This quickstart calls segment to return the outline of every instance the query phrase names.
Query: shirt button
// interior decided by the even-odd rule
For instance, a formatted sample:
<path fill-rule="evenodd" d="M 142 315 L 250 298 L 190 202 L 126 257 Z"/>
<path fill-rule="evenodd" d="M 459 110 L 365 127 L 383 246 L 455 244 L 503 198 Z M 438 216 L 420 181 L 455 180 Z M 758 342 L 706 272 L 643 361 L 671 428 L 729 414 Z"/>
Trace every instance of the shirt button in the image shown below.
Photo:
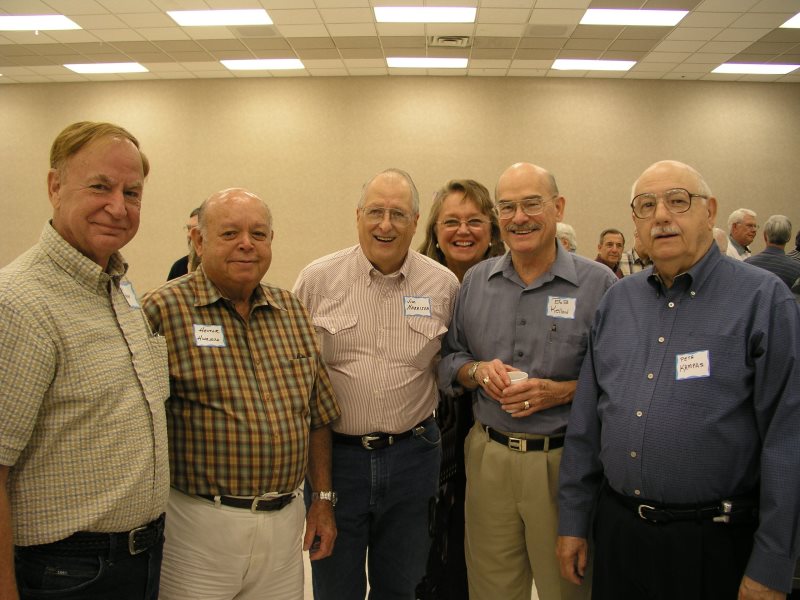
<path fill-rule="evenodd" d="M 665 340 L 666 339 L 662 336 L 661 335 L 658 339 L 659 344 L 660 343 L 663 343 Z"/>
<path fill-rule="evenodd" d="M 335 328 L 331 328 L 330 331 L 331 333 L 335 334 L 337 330 Z"/>
<path fill-rule="evenodd" d="M 526 324 L 526 320 L 524 319 L 523 318 L 520 322 L 520 325 L 524 325 Z"/>
<path fill-rule="evenodd" d="M 696 293 L 695 291 L 690 291 L 690 296 L 693 297 L 697 294 Z"/>
<path fill-rule="evenodd" d="M 636 458 L 637 454 L 637 452 L 635 451 L 631 451 L 630 454 L 631 458 Z"/>
<path fill-rule="evenodd" d="M 637 417 L 641 417 L 643 416 L 643 412 L 641 411 L 636 411 L 636 413 L 635 413 Z"/>
<path fill-rule="evenodd" d="M 648 373 L 647 375 L 647 379 L 650 380 L 652 380 L 654 378 L 654 374 L 652 373 Z"/>
<path fill-rule="evenodd" d="M 636 496 L 640 496 L 641 494 L 640 490 L 635 488 L 634 493 Z"/>
<path fill-rule="evenodd" d="M 674 302 L 669 302 L 668 305 L 669 308 L 674 308 L 675 304 Z"/>
<path fill-rule="evenodd" d="M 518 357 L 522 357 L 524 355 L 523 351 L 518 351 L 517 354 Z"/>

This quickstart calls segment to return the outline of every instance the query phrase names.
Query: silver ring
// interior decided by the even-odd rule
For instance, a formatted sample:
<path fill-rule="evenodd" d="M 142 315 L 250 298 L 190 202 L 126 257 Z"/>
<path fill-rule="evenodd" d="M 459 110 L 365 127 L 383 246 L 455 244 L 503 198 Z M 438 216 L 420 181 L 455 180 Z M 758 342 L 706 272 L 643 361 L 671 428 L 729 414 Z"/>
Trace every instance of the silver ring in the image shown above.
<path fill-rule="evenodd" d="M 488 384 L 490 380 L 489 376 L 485 376 L 482 380 L 482 382 L 484 386 L 488 385 Z"/>
<path fill-rule="evenodd" d="M 526 410 L 530 408 L 530 404 L 528 400 L 525 400 L 524 405 L 524 409 Z"/>

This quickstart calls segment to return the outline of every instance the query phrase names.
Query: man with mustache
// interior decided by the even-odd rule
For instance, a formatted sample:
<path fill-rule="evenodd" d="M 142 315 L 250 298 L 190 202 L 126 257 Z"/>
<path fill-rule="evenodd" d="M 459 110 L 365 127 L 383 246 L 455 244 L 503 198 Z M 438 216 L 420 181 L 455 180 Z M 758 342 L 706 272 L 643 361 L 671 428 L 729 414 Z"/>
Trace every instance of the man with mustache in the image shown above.
<path fill-rule="evenodd" d="M 693 167 L 674 161 L 661 161 L 646 169 L 633 186 L 632 219 L 654 265 L 652 269 L 626 277 L 610 290 L 597 309 L 573 405 L 561 468 L 559 500 L 560 514 L 558 551 L 563 576 L 576 584 L 586 577 L 587 537 L 594 532 L 593 598 L 620 600 L 729 600 L 782 599 L 789 590 L 798 550 L 798 526 L 800 519 L 800 456 L 796 437 L 800 422 L 800 310 L 788 288 L 776 276 L 722 255 L 712 238 L 717 201 L 701 175 Z"/>
<path fill-rule="evenodd" d="M 452 323 L 445 340 L 439 371 L 440 386 L 452 393 L 462 389 L 471 390 L 476 421 L 465 442 L 467 482 L 466 499 L 466 553 L 470 600 L 501 598 L 512 600 L 529 599 L 534 578 L 541 600 L 589 598 L 589 590 L 559 579 L 559 567 L 554 553 L 557 519 L 557 476 L 568 417 L 592 317 L 603 294 L 617 281 L 612 272 L 601 264 L 569 252 L 556 240 L 556 225 L 563 217 L 566 199 L 559 193 L 554 177 L 542 167 L 527 163 L 516 163 L 502 173 L 496 188 L 496 206 L 503 240 L 510 250 L 503 256 L 485 260 L 468 271 L 462 283 Z M 530 379 L 511 385 L 508 371 L 525 371 Z"/>

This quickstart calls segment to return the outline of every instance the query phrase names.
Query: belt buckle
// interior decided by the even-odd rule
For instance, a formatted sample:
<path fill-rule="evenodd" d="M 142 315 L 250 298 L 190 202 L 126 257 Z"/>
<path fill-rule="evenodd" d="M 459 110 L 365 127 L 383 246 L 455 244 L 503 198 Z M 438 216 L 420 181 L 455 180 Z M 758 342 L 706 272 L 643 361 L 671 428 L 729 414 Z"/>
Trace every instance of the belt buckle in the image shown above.
<path fill-rule="evenodd" d="M 640 504 L 637 509 L 637 513 L 640 518 L 649 522 L 652 522 L 652 520 L 642 513 L 643 509 L 655 510 L 655 507 L 648 505 Z"/>
<path fill-rule="evenodd" d="M 376 436 L 368 434 L 361 436 L 361 443 L 364 448 L 368 450 L 373 450 L 370 444 L 374 441 L 381 440 L 380 436 Z"/>
<path fill-rule="evenodd" d="M 527 440 L 522 438 L 508 437 L 508 442 L 507 444 L 509 448 L 515 451 L 522 452 L 527 452 Z"/>
<path fill-rule="evenodd" d="M 128 550 L 130 555 L 134 556 L 146 551 L 148 549 L 146 548 L 137 549 L 135 537 L 137 533 L 147 530 L 148 526 L 146 525 L 133 529 L 128 532 Z"/>

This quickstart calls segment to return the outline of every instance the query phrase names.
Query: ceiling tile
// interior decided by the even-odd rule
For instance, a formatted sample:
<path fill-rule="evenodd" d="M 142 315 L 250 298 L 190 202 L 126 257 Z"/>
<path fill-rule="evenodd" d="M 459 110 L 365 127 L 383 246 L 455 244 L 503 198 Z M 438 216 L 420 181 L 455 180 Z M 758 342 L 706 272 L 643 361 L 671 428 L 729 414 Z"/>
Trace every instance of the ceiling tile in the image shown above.
<path fill-rule="evenodd" d="M 748 10 L 758 3 L 759 0 L 705 0 L 697 6 L 696 10 L 700 12 L 743 12 Z"/>
<path fill-rule="evenodd" d="M 723 31 L 721 28 L 706 28 L 698 27 L 694 28 L 686 27 L 678 27 L 668 34 L 665 39 L 671 41 L 700 40 L 704 40 L 705 41 L 714 39 L 719 33 Z"/>
<path fill-rule="evenodd" d="M 485 36 L 506 37 L 512 37 L 519 38 L 527 28 L 524 24 L 511 25 L 507 24 L 478 24 L 475 29 L 475 35 Z"/>
<path fill-rule="evenodd" d="M 319 12 L 315 9 L 284 10 L 270 10 L 269 14 L 275 24 L 279 26 L 286 25 L 300 25 L 317 24 L 323 22 Z"/>
<path fill-rule="evenodd" d="M 661 52 L 696 52 L 706 43 L 702 41 L 688 41 L 664 41 L 660 43 L 655 47 L 654 51 Z"/>
<path fill-rule="evenodd" d="M 84 15 L 71 17 L 73 21 L 74 21 L 84 29 L 104 29 L 125 28 L 129 26 L 117 17 L 111 14 L 93 14 L 91 15 Z"/>
<path fill-rule="evenodd" d="M 725 29 L 713 38 L 717 41 L 755 41 L 761 39 L 771 31 L 768 29 L 750 29 L 738 28 L 736 29 Z"/>
<path fill-rule="evenodd" d="M 383 53 L 381 49 L 363 48 L 341 48 L 339 51 L 343 59 L 379 59 L 383 57 Z"/>
<path fill-rule="evenodd" d="M 338 56 L 334 59 L 313 59 L 303 60 L 303 63 L 307 69 L 315 68 L 316 69 L 344 69 L 345 67 L 344 63 Z"/>
<path fill-rule="evenodd" d="M 715 67 L 729 60 L 735 54 L 731 53 L 696 53 L 687 58 L 683 63 L 684 65 L 691 64 L 698 64 L 700 63 L 711 64 Z"/>
<path fill-rule="evenodd" d="M 737 19 L 740 15 L 737 13 L 715 12 L 692 12 L 683 19 L 680 23 L 680 27 L 727 27 Z"/>
<path fill-rule="evenodd" d="M 340 55 L 338 50 L 334 48 L 321 49 L 312 48 L 308 49 L 296 49 L 296 53 L 299 58 L 304 61 L 310 60 L 331 59 L 339 59 Z"/>
<path fill-rule="evenodd" d="M 503 24 L 528 23 L 531 16 L 531 11 L 526 8 L 522 9 L 506 8 L 482 8 L 477 17 L 478 24 Z"/>
<path fill-rule="evenodd" d="M 374 24 L 327 24 L 327 30 L 332 37 L 359 36 L 373 36 L 377 34 L 376 29 Z"/>
<path fill-rule="evenodd" d="M 608 49 L 615 51 L 649 51 L 659 43 L 657 40 L 617 40 L 610 45 Z"/>
<path fill-rule="evenodd" d="M 414 36 L 425 35 L 425 25 L 416 23 L 412 24 L 400 23 L 379 23 L 375 25 L 380 36 Z"/>
<path fill-rule="evenodd" d="M 342 23 L 346 24 L 359 23 L 374 23 L 374 16 L 372 12 L 369 8 L 341 8 L 339 9 L 322 9 L 319 11 L 325 23 Z"/>
<path fill-rule="evenodd" d="M 560 49 L 548 49 L 526 48 L 519 48 L 514 56 L 515 60 L 554 60 L 558 55 Z"/>
<path fill-rule="evenodd" d="M 329 37 L 322 37 L 314 38 L 308 37 L 310 38 L 293 38 L 288 41 L 294 49 L 326 49 L 335 48 L 334 40 Z"/>
<path fill-rule="evenodd" d="M 774 28 L 779 27 L 787 20 L 792 17 L 794 13 L 750 13 L 741 16 L 736 21 L 731 24 L 731 28 Z"/>
<path fill-rule="evenodd" d="M 136 41 L 145 39 L 134 30 L 130 29 L 94 29 L 93 34 L 102 41 L 109 42 Z"/>
<path fill-rule="evenodd" d="M 471 56 L 480 59 L 512 59 L 515 55 L 515 49 L 511 48 L 473 48 Z"/>
<path fill-rule="evenodd" d="M 179 27 L 169 27 L 165 28 L 138 28 L 137 30 L 146 40 L 181 40 L 190 39 L 188 35 L 184 33 L 183 29 Z"/>
<path fill-rule="evenodd" d="M 554 9 L 534 9 L 530 18 L 529 23 L 539 25 L 565 24 L 570 25 L 577 25 L 585 12 L 584 10 Z"/>
<path fill-rule="evenodd" d="M 322 37 L 328 34 L 328 32 L 324 25 L 320 24 L 315 25 L 281 25 L 279 29 L 283 36 L 288 38 L 295 37 Z"/>
<path fill-rule="evenodd" d="M 379 38 L 375 37 L 359 36 L 355 36 L 351 37 L 334 38 L 335 45 L 339 48 L 380 48 L 381 46 Z M 410 38 L 417 42 L 421 40 L 424 47 L 424 38 Z"/>
<path fill-rule="evenodd" d="M 289 49 L 290 45 L 285 38 L 252 38 L 250 39 L 242 40 L 245 45 L 252 50 L 271 49 Z M 303 38 L 294 38 L 291 40 L 293 44 L 297 40 Z"/>
<path fill-rule="evenodd" d="M 418 37 L 387 36 L 380 38 L 380 45 L 385 48 L 394 47 L 392 48 L 413 47 L 426 47 L 426 38 L 422 36 Z M 337 45 L 341 45 L 347 42 L 343 41 L 336 40 Z"/>
<path fill-rule="evenodd" d="M 506 69 L 510 66 L 511 62 L 510 60 L 486 59 L 481 59 L 471 58 L 469 65 L 470 72 L 473 69 Z"/>

